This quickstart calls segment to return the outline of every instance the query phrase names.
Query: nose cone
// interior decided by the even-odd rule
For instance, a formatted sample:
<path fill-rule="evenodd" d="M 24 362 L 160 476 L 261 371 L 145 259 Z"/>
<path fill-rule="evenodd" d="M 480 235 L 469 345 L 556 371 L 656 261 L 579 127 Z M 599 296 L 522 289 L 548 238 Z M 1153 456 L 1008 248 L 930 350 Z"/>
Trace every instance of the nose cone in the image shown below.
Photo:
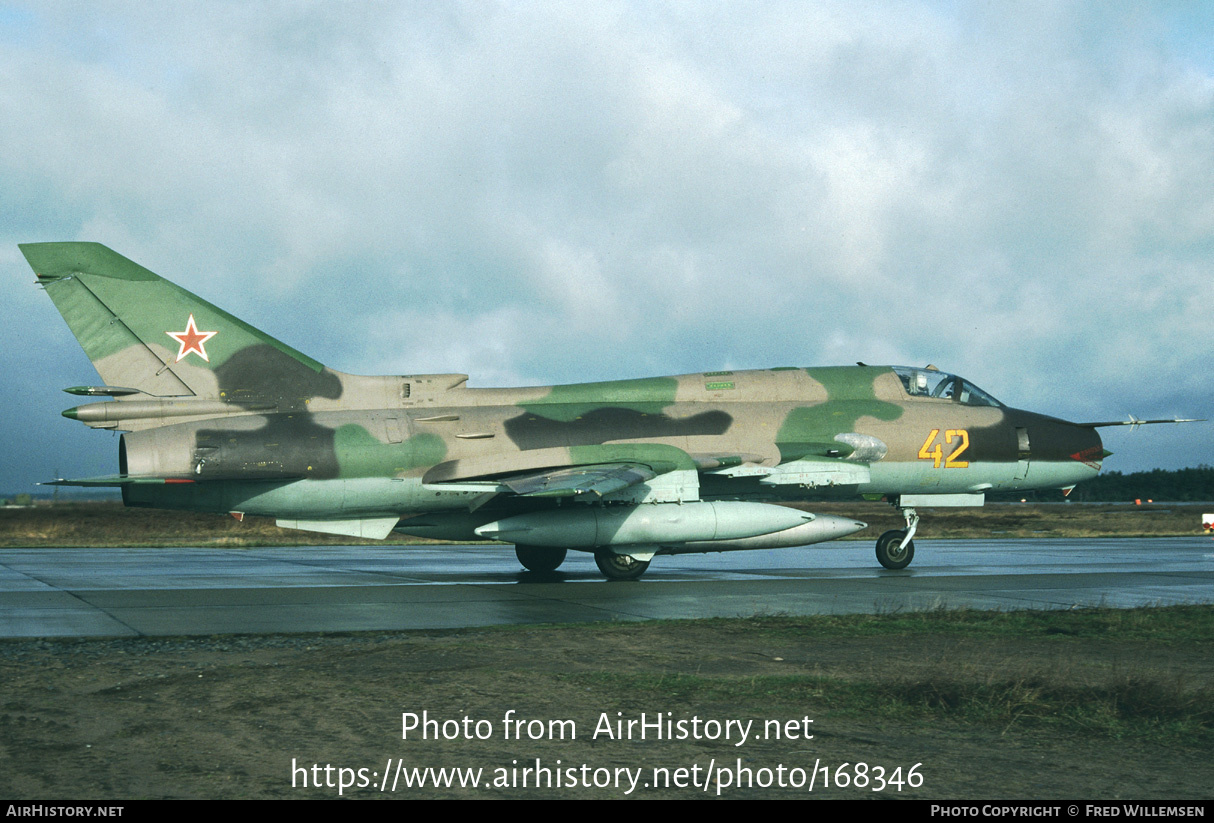
<path fill-rule="evenodd" d="M 1093 478 L 1099 474 L 1104 457 L 1109 453 L 1105 451 L 1100 436 L 1094 429 L 1071 424 L 1072 432 L 1071 436 L 1075 449 L 1068 452 L 1068 458 L 1075 463 L 1070 467 L 1076 482 Z"/>
<path fill-rule="evenodd" d="M 1106 453 L 1099 435 L 1094 428 L 1075 424 L 1060 419 L 1022 411 L 1023 419 L 1018 425 L 1025 425 L 1028 433 L 1031 467 L 1029 476 L 1035 486 L 1044 488 L 1070 486 L 1098 475 Z"/>

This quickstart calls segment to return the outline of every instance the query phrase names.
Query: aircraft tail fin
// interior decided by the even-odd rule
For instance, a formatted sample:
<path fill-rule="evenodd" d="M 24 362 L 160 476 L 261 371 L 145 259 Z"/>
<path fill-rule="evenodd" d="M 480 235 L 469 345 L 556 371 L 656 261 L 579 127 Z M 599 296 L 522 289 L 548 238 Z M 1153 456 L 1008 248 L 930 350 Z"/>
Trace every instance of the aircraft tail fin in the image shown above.
<path fill-rule="evenodd" d="M 19 248 L 107 386 L 130 387 L 148 395 L 160 397 L 193 395 L 235 402 L 277 401 L 327 393 L 319 384 L 329 383 L 333 375 L 323 365 L 102 245 L 86 242 L 20 244 Z"/>

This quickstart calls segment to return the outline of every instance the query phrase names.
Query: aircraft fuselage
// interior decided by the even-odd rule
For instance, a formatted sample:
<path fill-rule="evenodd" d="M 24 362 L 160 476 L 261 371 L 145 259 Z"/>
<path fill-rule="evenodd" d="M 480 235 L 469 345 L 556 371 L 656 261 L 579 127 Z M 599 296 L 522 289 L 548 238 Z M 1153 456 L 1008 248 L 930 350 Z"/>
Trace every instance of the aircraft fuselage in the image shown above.
<path fill-rule="evenodd" d="M 362 377 L 333 370 L 98 243 L 23 244 L 21 250 L 102 379 L 104 385 L 71 387 L 70 394 L 112 398 L 69 408 L 64 415 L 92 427 L 121 431 L 118 475 L 56 483 L 120 487 L 127 505 L 272 516 L 283 527 L 379 538 L 396 531 L 454 540 L 492 538 L 513 542 L 524 567 L 541 572 L 557 568 L 569 547 L 592 552 L 609 578 L 637 577 L 656 554 L 797 546 L 826 541 L 866 528 L 860 521 L 768 504 L 865 496 L 886 498 L 906 515 L 908 529 L 886 532 L 877 542 L 878 561 L 894 570 L 911 562 L 918 506 L 981 505 L 987 491 L 1069 487 L 1098 473 L 1104 452 L 1095 424 L 1076 424 L 1007 407 L 970 382 L 932 367 L 868 366 L 715 371 L 669 377 L 512 389 L 468 388 L 466 374 Z"/>
<path fill-rule="evenodd" d="M 893 369 L 880 367 L 829 367 L 730 372 L 528 389 L 471 389 L 461 385 L 436 392 L 409 391 L 394 408 L 240 413 L 157 426 L 123 436 L 123 474 L 182 480 L 165 485 L 130 484 L 124 487 L 129 504 L 317 519 L 466 509 L 498 476 L 568 465 L 596 465 L 651 459 L 697 474 L 698 490 L 684 489 L 680 499 L 797 501 L 860 495 L 979 494 L 988 491 L 1067 487 L 1098 473 L 1103 449 L 1096 431 L 1045 416 L 996 405 L 968 405 L 955 399 L 911 396 Z"/>

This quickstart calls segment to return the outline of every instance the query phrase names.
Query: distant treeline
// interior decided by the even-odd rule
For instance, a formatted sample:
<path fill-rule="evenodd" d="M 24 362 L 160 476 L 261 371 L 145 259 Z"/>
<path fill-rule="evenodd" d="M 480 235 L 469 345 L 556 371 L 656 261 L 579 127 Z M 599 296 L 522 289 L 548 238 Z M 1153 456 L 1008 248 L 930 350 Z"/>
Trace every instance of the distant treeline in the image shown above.
<path fill-rule="evenodd" d="M 1082 502 L 1128 502 L 1142 500 L 1181 502 L 1214 501 L 1214 467 L 1203 464 L 1196 467 L 1170 471 L 1159 469 L 1125 474 L 1115 471 L 1105 472 L 1093 479 L 1079 483 L 1071 493 L 1069 499 Z M 1025 499 L 1039 501 L 1063 500 L 1061 492 L 1054 490 L 1036 492 L 988 494 L 988 499 L 996 501 Z"/>

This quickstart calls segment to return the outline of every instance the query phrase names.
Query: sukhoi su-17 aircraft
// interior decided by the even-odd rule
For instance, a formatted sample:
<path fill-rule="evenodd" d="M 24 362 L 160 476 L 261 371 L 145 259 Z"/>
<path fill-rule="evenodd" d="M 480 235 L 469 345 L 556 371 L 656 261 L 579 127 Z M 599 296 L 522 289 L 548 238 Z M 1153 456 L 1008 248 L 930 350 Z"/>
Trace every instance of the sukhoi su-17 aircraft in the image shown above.
<path fill-rule="evenodd" d="M 395 532 L 456 541 L 490 539 L 513 543 L 522 566 L 533 571 L 555 571 L 570 548 L 591 553 L 608 579 L 638 578 L 657 555 L 802 546 L 840 538 L 866 528 L 863 522 L 776 505 L 781 502 L 883 497 L 905 514 L 906 528 L 884 532 L 876 542 L 877 559 L 887 569 L 901 569 L 912 561 L 919 507 L 981 505 L 986 491 L 1067 488 L 1098 473 L 1105 453 L 1096 427 L 1120 423 L 1074 423 L 1008 407 L 966 379 L 931 367 L 858 366 L 727 371 L 534 388 L 470 388 L 466 374 L 362 376 L 335 371 L 98 243 L 64 242 L 20 245 L 22 252 L 105 384 L 67 388 L 70 394 L 111 398 L 66 409 L 62 414 L 94 428 L 120 430 L 117 476 L 53 481 L 62 485 L 119 486 L 125 505 L 273 517 L 281 527 L 381 539 Z"/>

